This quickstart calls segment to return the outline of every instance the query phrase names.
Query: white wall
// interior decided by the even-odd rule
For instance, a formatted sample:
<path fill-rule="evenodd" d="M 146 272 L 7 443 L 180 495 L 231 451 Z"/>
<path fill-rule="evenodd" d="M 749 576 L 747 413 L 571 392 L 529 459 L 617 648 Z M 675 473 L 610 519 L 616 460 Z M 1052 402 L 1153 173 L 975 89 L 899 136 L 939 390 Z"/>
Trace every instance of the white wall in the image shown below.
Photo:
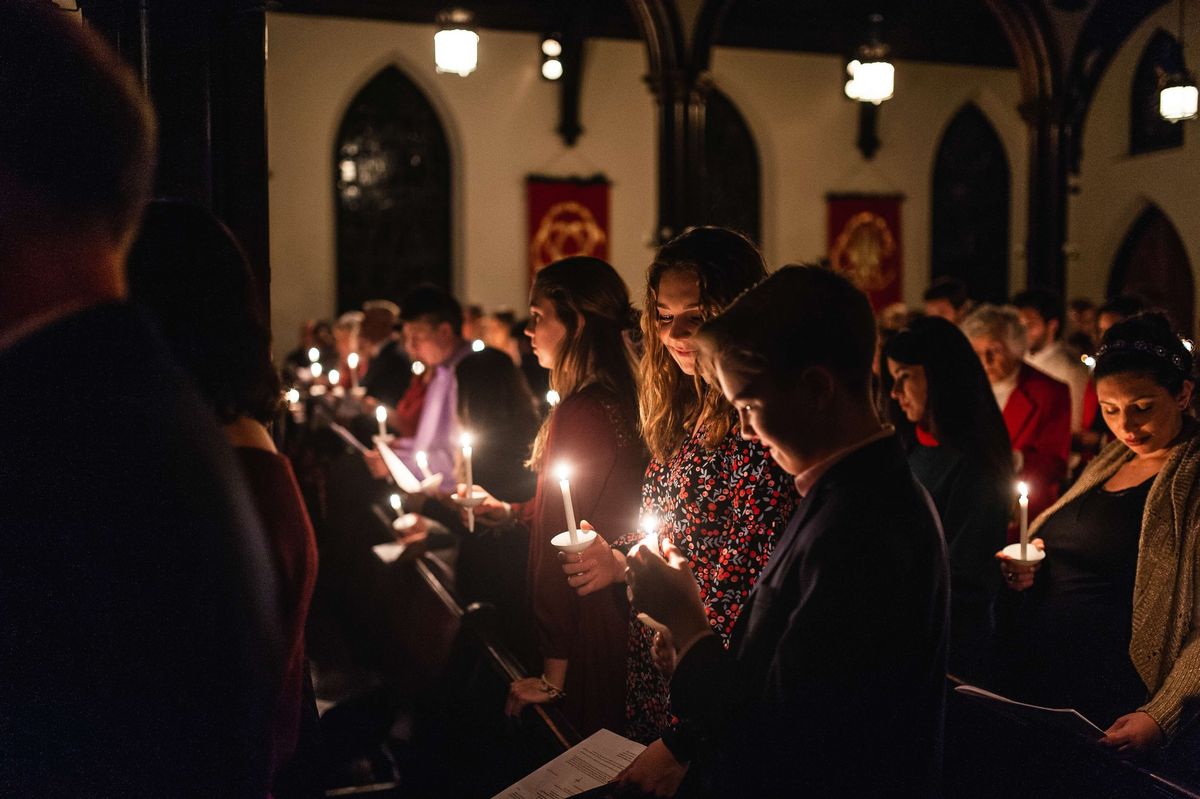
<path fill-rule="evenodd" d="M 329 316 L 335 311 L 335 210 L 330 175 L 336 133 L 350 100 L 384 65 L 395 64 L 415 82 L 437 108 L 451 140 L 456 204 L 453 221 L 455 291 L 465 301 L 522 308 L 528 300 L 525 176 L 534 173 L 589 175 L 601 170 L 611 179 L 609 259 L 632 287 L 639 286 L 647 263 L 656 207 L 656 128 L 653 101 L 643 82 L 646 55 L 640 42 L 592 39 L 588 44 L 580 114 L 585 132 L 575 148 L 566 148 L 557 134 L 559 88 L 540 79 L 539 39 L 535 35 L 486 31 L 481 38 L 478 71 L 467 78 L 435 74 L 432 52 L 434 27 L 272 13 L 268 15 L 269 51 L 267 75 L 273 324 L 279 353 L 292 347 L 302 319 Z"/>
<path fill-rule="evenodd" d="M 589 40 L 582 93 L 581 121 L 585 131 L 575 148 L 566 148 L 553 131 L 558 122 L 558 88 L 539 79 L 538 36 L 483 30 L 477 72 L 467 78 L 434 73 L 431 26 L 269 13 L 269 54 L 267 75 L 273 320 L 279 353 L 292 346 L 301 320 L 335 312 L 335 239 L 331 160 L 336 132 L 350 99 L 384 66 L 395 63 L 422 89 L 438 109 L 449 134 L 455 163 L 455 287 L 463 301 L 522 307 L 527 286 L 525 176 L 530 173 L 587 174 L 602 171 L 612 179 L 609 258 L 639 298 L 656 218 L 656 112 L 644 79 L 647 58 L 640 41 Z M 757 138 L 763 177 L 763 244 L 769 265 L 816 258 L 825 254 L 825 193 L 855 191 L 905 193 L 902 215 L 906 300 L 916 303 L 929 278 L 930 196 L 935 152 L 946 125 L 963 104 L 972 100 L 988 115 L 1007 150 L 1012 181 L 1012 284 L 1022 286 L 1027 183 L 1026 131 L 1015 110 L 1020 94 L 1015 70 L 898 62 L 896 95 L 879 114 L 882 147 L 872 162 L 865 162 L 854 145 L 859 110 L 841 94 L 845 77 L 839 57 L 719 48 L 713 58 L 713 80 L 740 109 Z"/>
<path fill-rule="evenodd" d="M 1077 192 L 1069 207 L 1068 295 L 1103 298 L 1114 257 L 1130 228 L 1147 204 L 1156 203 L 1176 227 L 1187 251 L 1200 293 L 1200 122 L 1185 122 L 1184 147 L 1134 156 L 1129 155 L 1129 123 L 1130 95 L 1134 71 L 1149 40 L 1159 27 L 1177 37 L 1178 6 L 1172 2 L 1145 21 L 1121 48 L 1100 82 L 1084 127 L 1083 156 Z M 1194 45 L 1200 35 L 1200 2 L 1189 0 L 1186 63 L 1194 69 L 1200 61 L 1200 49 Z"/>
<path fill-rule="evenodd" d="M 865 161 L 856 147 L 859 108 L 843 96 L 845 76 L 842 59 L 836 56 L 718 48 L 713 58 L 713 80 L 734 101 L 754 132 L 759 148 L 763 178 L 763 245 L 769 265 L 820 258 L 826 254 L 826 192 L 904 193 L 901 211 L 905 301 L 918 304 L 930 277 L 932 175 L 937 148 L 948 123 L 966 102 L 973 102 L 987 115 L 1007 151 L 1011 179 L 1010 244 L 1016 255 L 1010 258 L 1010 283 L 1024 284 L 1024 248 L 1028 175 L 1025 125 L 1017 113 L 1019 86 L 1016 70 L 897 62 L 895 97 L 882 105 L 877 118 L 882 145 L 872 161 Z"/>

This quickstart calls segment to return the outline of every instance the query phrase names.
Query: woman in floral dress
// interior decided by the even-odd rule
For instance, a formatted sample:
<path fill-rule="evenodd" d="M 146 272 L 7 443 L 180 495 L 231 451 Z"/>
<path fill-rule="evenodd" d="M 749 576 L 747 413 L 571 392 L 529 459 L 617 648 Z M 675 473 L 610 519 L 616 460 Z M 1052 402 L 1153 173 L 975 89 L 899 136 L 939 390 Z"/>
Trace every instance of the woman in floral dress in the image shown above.
<path fill-rule="evenodd" d="M 685 551 L 696 577 L 712 628 L 728 643 L 743 602 L 766 563 L 776 536 L 790 517 L 797 498 L 793 482 L 756 440 L 744 440 L 736 423 L 736 413 L 716 387 L 708 385 L 700 376 L 691 337 L 701 323 L 767 275 L 759 252 L 745 237 L 724 228 L 692 228 L 662 247 L 649 269 L 642 325 L 646 347 L 640 363 L 639 402 L 643 434 L 652 457 L 642 485 L 642 512 L 661 521 L 659 533 Z M 672 721 L 667 690 L 669 678 L 658 665 L 671 669 L 669 643 L 659 638 L 656 658 L 654 634 L 637 619 L 631 619 L 626 704 L 627 735 L 651 745 L 637 764 L 644 774 L 631 776 L 646 791 L 678 783 L 686 769 L 672 751 Z M 611 548 L 602 541 L 579 556 L 563 557 L 569 585 L 585 595 L 624 580 L 625 553 L 641 539 L 641 532 L 619 537 Z"/>

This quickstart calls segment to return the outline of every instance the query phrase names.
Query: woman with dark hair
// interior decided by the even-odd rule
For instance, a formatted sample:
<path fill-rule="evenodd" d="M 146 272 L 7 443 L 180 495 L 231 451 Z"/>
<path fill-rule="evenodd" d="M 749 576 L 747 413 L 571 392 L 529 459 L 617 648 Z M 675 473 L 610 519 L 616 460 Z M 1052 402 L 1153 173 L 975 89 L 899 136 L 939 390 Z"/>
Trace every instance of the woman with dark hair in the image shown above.
<path fill-rule="evenodd" d="M 1047 556 L 1037 565 L 1023 565 L 998 554 L 1006 581 L 1021 601 L 1003 638 L 1005 690 L 1021 700 L 1059 707 L 1074 707 L 1099 725 L 1109 725 L 1101 743 L 1126 756 L 1168 741 L 1196 715 L 1200 694 L 1200 426 L 1187 412 L 1194 386 L 1193 359 L 1161 313 L 1139 315 L 1113 325 L 1103 336 L 1094 373 L 1101 412 L 1115 439 L 1090 464 L 1069 491 L 1031 525 L 1034 542 Z"/>
<path fill-rule="evenodd" d="M 177 362 L 189 373 L 221 423 L 240 460 L 247 483 L 269 537 L 282 592 L 278 604 L 284 615 L 281 628 L 287 635 L 287 662 L 279 665 L 283 680 L 275 714 L 272 774 L 276 795 L 290 795 L 311 765 L 296 757 L 302 723 L 315 721 L 313 699 L 305 697 L 306 672 L 304 627 L 316 579 L 317 553 L 313 529 L 288 460 L 277 452 L 266 426 L 275 418 L 282 401 L 280 383 L 271 359 L 269 331 L 265 325 L 246 258 L 232 234 L 206 208 L 182 201 L 154 201 L 148 206 L 142 228 L 127 263 L 131 298 L 154 317 Z"/>
<path fill-rule="evenodd" d="M 883 353 L 892 384 L 890 392 L 905 420 L 915 426 L 915 436 L 907 457 L 915 475 L 929 492 L 940 515 L 947 546 L 951 577 L 950 673 L 969 680 L 982 680 L 989 663 L 995 627 L 995 600 L 1000 586 L 994 570 L 993 552 L 1004 545 L 1013 495 L 1013 473 L 1007 429 L 981 365 L 965 335 L 953 324 L 940 317 L 927 317 L 915 320 L 887 340 Z"/>
<path fill-rule="evenodd" d="M 456 367 L 458 421 L 462 429 L 471 431 L 474 440 L 472 466 L 475 481 L 484 486 L 498 499 L 510 502 L 522 502 L 532 498 L 536 485 L 536 476 L 523 466 L 540 425 L 534 399 L 521 373 L 506 353 L 498 349 L 486 348 L 464 357 Z"/>
<path fill-rule="evenodd" d="M 645 347 L 640 361 L 641 385 L 639 397 L 643 435 L 653 456 L 642 484 L 642 510 L 660 520 L 659 536 L 676 544 L 686 555 L 696 577 L 711 626 L 727 646 L 742 605 L 769 557 L 775 537 L 790 515 L 797 498 L 792 481 L 770 458 L 757 440 L 742 438 L 735 411 L 717 387 L 706 382 L 698 372 L 693 335 L 701 324 L 767 275 L 761 255 L 750 241 L 734 231 L 716 227 L 691 228 L 662 247 L 649 267 L 642 323 Z M 661 654 L 671 651 L 670 642 L 660 640 L 655 648 L 652 633 L 636 618 L 631 625 L 628 689 L 626 698 L 627 734 L 651 745 L 667 767 L 662 774 L 682 768 L 670 753 L 672 716 L 668 698 L 668 676 L 655 665 L 652 646 Z M 640 533 L 619 537 L 615 549 L 600 541 L 583 554 L 563 558 L 569 584 L 583 596 L 625 579 L 625 555 L 640 539 Z M 650 769 L 650 760 L 642 758 L 639 768 Z"/>
<path fill-rule="evenodd" d="M 633 315 L 625 285 L 610 264 L 593 258 L 572 256 L 539 270 L 531 290 L 529 326 L 526 331 L 541 365 L 550 370 L 550 387 L 562 397 L 538 432 L 529 465 L 539 474 L 534 500 L 516 507 L 489 497 L 477 510 L 480 521 L 494 523 L 520 516 L 529 528 L 529 585 L 544 673 L 512 684 L 506 712 L 516 715 L 525 705 L 562 699 L 565 714 L 585 737 L 602 727 L 623 732 L 628 608 L 624 591 L 615 589 L 579 598 L 564 582 L 552 538 L 567 527 L 563 499 L 554 473 L 560 466 L 568 468 L 576 518 L 590 520 L 603 535 L 615 536 L 634 527 L 640 481 L 647 460 L 637 432 L 637 385 L 633 355 L 624 337 Z"/>

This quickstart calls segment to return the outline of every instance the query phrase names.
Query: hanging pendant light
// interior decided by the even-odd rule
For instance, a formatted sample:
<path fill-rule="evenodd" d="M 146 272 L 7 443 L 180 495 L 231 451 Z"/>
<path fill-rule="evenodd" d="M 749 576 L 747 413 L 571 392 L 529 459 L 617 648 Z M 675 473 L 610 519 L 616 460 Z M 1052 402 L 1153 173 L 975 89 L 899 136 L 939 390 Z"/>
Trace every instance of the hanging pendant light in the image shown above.
<path fill-rule="evenodd" d="M 1174 123 L 1197 118 L 1200 97 L 1195 78 L 1186 68 L 1184 39 L 1185 29 L 1185 19 L 1184 14 L 1185 0 L 1179 0 L 1179 58 L 1178 71 L 1165 74 L 1160 82 L 1159 97 L 1159 113 L 1164 120 Z"/>
<path fill-rule="evenodd" d="M 870 27 L 869 41 L 858 49 L 858 57 L 850 62 L 847 66 L 848 79 L 845 85 L 845 94 L 851 99 L 861 102 L 867 102 L 877 105 L 893 97 L 895 68 L 887 59 L 888 48 L 881 40 L 880 31 L 882 23 L 882 15 L 872 14 L 868 19 Z"/>
<path fill-rule="evenodd" d="M 434 37 L 435 61 L 437 72 L 457 74 L 464 77 L 475 71 L 478 61 L 478 45 L 479 37 L 473 27 L 473 15 L 468 11 L 456 8 L 441 12 L 437 18 L 438 30 Z"/>

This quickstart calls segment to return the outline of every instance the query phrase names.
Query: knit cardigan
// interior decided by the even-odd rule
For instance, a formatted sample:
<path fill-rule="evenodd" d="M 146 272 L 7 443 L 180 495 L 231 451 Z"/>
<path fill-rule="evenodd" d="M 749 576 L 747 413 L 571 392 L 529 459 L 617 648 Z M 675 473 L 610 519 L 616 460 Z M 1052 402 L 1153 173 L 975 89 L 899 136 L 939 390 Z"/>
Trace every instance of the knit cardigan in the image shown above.
<path fill-rule="evenodd" d="M 1200 424 L 1185 416 L 1183 430 L 1161 470 L 1154 479 L 1145 506 L 1138 548 L 1129 652 L 1135 668 L 1148 689 L 1151 698 L 1141 709 L 1157 722 L 1169 740 L 1200 708 L 1200 484 Z M 1076 482 L 1055 504 L 1040 515 L 1029 529 L 1034 534 L 1050 516 L 1075 499 L 1107 481 L 1135 455 L 1118 440 L 1102 450 Z M 1052 555 L 1053 542 L 1047 541 L 1048 554 Z"/>

